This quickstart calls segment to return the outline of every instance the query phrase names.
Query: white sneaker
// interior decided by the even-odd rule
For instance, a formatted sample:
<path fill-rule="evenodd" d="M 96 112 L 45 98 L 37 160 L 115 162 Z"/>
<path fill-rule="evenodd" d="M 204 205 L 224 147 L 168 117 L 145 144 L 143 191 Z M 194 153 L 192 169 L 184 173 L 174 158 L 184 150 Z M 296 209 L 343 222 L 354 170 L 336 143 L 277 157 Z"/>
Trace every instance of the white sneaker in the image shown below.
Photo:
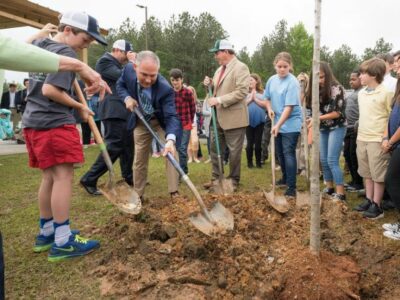
<path fill-rule="evenodd" d="M 199 159 L 195 158 L 194 161 L 196 163 L 200 163 L 201 161 Z"/>
<path fill-rule="evenodd" d="M 386 231 L 399 231 L 400 229 L 400 223 L 396 222 L 398 223 L 386 223 L 382 225 L 382 228 Z"/>
<path fill-rule="evenodd" d="M 400 230 L 395 230 L 397 231 L 386 231 L 382 234 L 385 236 L 391 239 L 398 240 L 400 240 Z"/>
<path fill-rule="evenodd" d="M 192 163 L 193 162 L 192 158 L 189 158 L 187 162 L 190 163 Z"/>
<path fill-rule="evenodd" d="M 207 163 L 206 164 L 211 162 L 211 159 L 210 158 L 208 159 L 203 163 Z"/>

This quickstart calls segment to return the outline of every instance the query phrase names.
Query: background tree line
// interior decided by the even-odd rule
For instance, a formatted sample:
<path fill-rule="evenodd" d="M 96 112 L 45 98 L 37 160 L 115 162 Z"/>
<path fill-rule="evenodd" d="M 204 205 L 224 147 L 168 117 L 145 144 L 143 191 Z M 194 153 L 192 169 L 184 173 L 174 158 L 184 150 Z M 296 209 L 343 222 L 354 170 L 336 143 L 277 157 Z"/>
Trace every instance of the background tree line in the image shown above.
<path fill-rule="evenodd" d="M 215 18 L 208 13 L 203 13 L 196 17 L 186 11 L 178 16 L 174 15 L 164 24 L 152 15 L 148 20 L 148 48 L 158 54 L 161 60 L 161 73 L 168 78 L 168 71 L 172 68 L 179 68 L 183 70 L 186 82 L 197 89 L 199 97 L 205 97 L 205 92 L 201 83 L 205 75 L 212 76 L 217 66 L 214 57 L 208 51 L 214 44 L 217 39 L 229 38 L 229 34 Z M 294 75 L 303 72 L 310 73 L 313 53 L 313 36 L 309 34 L 301 22 L 289 28 L 285 20 L 281 20 L 275 26 L 271 33 L 264 36 L 254 52 L 250 54 L 246 47 L 242 49 L 236 49 L 238 57 L 249 66 L 251 72 L 258 73 L 265 82 L 274 73 L 273 62 L 275 55 L 282 51 L 287 51 L 292 55 L 294 63 Z M 342 45 L 334 51 L 322 46 L 321 59 L 330 63 L 334 73 L 340 83 L 347 87 L 349 74 L 364 60 L 372 57 L 377 54 L 391 52 L 393 45 L 380 38 L 372 48 L 366 48 L 361 56 L 357 56 L 348 45 Z M 109 51 L 114 41 L 118 39 L 125 39 L 133 43 L 135 51 L 145 50 L 145 23 L 139 29 L 134 22 L 128 18 L 118 28 L 112 29 L 107 37 L 109 45 L 106 49 L 100 45 L 90 46 L 89 55 L 89 63 L 93 68 L 98 58 L 106 51 Z M 236 41 L 231 41 L 234 45 Z"/>

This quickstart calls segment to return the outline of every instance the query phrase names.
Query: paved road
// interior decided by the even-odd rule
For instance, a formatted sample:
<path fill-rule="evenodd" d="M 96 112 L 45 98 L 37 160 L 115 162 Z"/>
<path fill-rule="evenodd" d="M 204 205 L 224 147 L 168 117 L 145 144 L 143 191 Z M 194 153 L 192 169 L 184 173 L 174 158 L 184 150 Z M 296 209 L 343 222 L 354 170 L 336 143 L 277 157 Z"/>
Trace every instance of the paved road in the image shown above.
<path fill-rule="evenodd" d="M 0 155 L 7 155 L 12 154 L 25 153 L 27 152 L 26 147 L 24 144 L 20 145 L 15 142 L 17 141 L 1 141 L 0 139 Z"/>

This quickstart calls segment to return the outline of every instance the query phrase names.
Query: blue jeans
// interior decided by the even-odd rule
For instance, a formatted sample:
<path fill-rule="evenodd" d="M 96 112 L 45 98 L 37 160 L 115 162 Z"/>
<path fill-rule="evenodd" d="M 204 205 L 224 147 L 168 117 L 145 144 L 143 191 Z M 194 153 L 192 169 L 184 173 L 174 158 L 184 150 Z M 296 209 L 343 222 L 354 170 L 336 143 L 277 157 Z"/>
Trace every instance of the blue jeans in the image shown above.
<path fill-rule="evenodd" d="M 341 152 L 343 145 L 344 138 L 346 133 L 346 127 L 340 127 L 330 130 L 320 130 L 320 159 L 322 167 L 324 180 L 327 181 L 334 181 L 336 185 L 343 185 L 343 173 L 339 165 L 339 160 Z"/>
<path fill-rule="evenodd" d="M 188 145 L 190 138 L 191 130 L 183 130 L 182 136 L 179 147 L 178 148 L 179 162 L 180 166 L 185 173 L 186 175 L 188 172 L 187 159 L 188 155 L 187 153 Z"/>
<path fill-rule="evenodd" d="M 287 193 L 291 194 L 295 193 L 296 189 L 296 175 L 297 171 L 296 150 L 295 152 L 298 139 L 300 132 L 293 132 L 289 133 L 279 133 L 276 138 L 276 149 L 282 173 L 282 181 L 287 184 L 288 188 Z"/>

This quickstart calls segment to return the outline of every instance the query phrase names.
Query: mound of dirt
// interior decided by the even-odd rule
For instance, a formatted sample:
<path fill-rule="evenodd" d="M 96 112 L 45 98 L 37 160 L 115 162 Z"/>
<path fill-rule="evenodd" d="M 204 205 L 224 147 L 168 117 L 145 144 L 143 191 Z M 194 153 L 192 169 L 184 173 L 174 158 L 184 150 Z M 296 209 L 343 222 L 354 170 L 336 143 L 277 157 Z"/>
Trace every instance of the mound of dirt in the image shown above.
<path fill-rule="evenodd" d="M 325 202 L 321 218 L 322 250 L 319 258 L 309 252 L 309 207 L 297 208 L 292 202 L 290 211 L 282 216 L 269 206 L 261 193 L 249 195 L 219 196 L 205 196 L 204 200 L 209 208 L 214 201 L 219 201 L 235 215 L 235 230 L 218 237 L 211 238 L 196 230 L 188 221 L 189 214 L 198 209 L 194 200 L 182 198 L 174 200 L 153 199 L 144 204 L 142 213 L 134 217 L 120 214 L 115 217 L 100 232 L 112 242 L 112 246 L 103 251 L 102 259 L 98 260 L 89 275 L 99 277 L 102 296 L 131 299 L 318 299 L 371 299 L 389 292 L 388 286 L 381 284 L 386 280 L 392 282 L 397 280 L 399 261 L 396 250 L 383 247 L 373 239 L 360 216 L 335 203 Z"/>

